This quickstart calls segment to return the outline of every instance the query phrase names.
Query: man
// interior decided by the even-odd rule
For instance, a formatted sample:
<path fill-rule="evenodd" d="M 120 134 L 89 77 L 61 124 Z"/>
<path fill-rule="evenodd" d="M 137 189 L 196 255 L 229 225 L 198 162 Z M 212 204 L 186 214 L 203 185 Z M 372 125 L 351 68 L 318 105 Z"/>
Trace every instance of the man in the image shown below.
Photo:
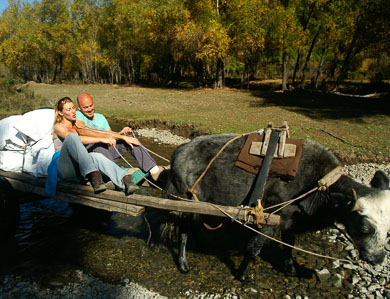
<path fill-rule="evenodd" d="M 116 147 L 120 154 L 116 151 L 114 147 L 99 143 L 93 144 L 88 147 L 87 148 L 89 152 L 96 152 L 101 153 L 111 160 L 116 162 L 125 152 L 130 151 L 137 161 L 140 167 L 145 173 L 149 172 L 153 180 L 157 181 L 159 176 L 164 169 L 163 167 L 159 167 L 155 161 L 150 155 L 148 151 L 141 145 L 138 139 L 133 136 L 132 129 L 128 127 L 124 127 L 118 134 L 129 136 L 131 141 L 130 144 L 121 140 L 117 140 Z M 81 93 L 77 98 L 78 110 L 76 113 L 77 120 L 82 120 L 87 127 L 99 131 L 104 131 L 105 134 L 108 134 L 115 138 L 118 133 L 117 133 L 112 131 L 107 120 L 102 114 L 96 113 L 92 97 L 86 93 Z"/>

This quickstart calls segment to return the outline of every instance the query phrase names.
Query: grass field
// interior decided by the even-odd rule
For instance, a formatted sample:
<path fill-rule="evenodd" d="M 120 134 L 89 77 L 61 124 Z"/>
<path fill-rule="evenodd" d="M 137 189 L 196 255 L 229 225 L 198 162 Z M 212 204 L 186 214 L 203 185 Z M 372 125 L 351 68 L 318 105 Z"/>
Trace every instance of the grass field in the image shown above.
<path fill-rule="evenodd" d="M 106 85 L 79 85 L 73 84 L 52 85 L 31 83 L 22 87 L 26 92 L 33 92 L 36 101 L 47 100 L 52 107 L 60 97 L 69 96 L 75 101 L 78 94 L 82 92 L 90 93 L 94 99 L 97 112 L 104 113 L 110 121 L 115 121 L 134 126 L 146 126 L 151 123 L 178 127 L 190 124 L 202 134 L 215 133 L 245 133 L 265 127 L 269 121 L 278 126 L 285 119 L 289 124 L 291 138 L 309 138 L 321 143 L 337 154 L 344 162 L 351 163 L 358 161 L 376 161 L 381 162 L 390 160 L 390 98 L 372 98 L 348 96 L 315 92 L 304 92 L 300 91 L 285 93 L 263 90 L 251 90 L 225 89 L 221 90 L 205 89 L 180 89 L 129 87 Z"/>

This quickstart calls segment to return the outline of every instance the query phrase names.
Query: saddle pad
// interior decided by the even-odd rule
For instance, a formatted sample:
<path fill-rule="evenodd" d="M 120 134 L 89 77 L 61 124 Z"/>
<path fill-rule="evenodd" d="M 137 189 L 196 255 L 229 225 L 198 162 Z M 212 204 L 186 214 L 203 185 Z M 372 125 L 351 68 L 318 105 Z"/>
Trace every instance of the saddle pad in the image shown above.
<path fill-rule="evenodd" d="M 269 174 L 270 177 L 280 176 L 289 179 L 295 178 L 298 168 L 298 167 L 302 154 L 304 140 L 286 138 L 286 144 L 292 144 L 296 145 L 296 153 L 295 157 L 284 158 L 280 159 L 273 159 L 270 169 Z M 262 142 L 264 138 L 264 134 L 260 135 L 256 133 L 251 133 L 253 134 L 248 135 L 247 139 L 235 163 L 235 165 L 249 172 L 256 174 L 259 172 L 262 164 L 263 158 L 257 155 L 250 154 L 250 149 L 252 142 Z"/>

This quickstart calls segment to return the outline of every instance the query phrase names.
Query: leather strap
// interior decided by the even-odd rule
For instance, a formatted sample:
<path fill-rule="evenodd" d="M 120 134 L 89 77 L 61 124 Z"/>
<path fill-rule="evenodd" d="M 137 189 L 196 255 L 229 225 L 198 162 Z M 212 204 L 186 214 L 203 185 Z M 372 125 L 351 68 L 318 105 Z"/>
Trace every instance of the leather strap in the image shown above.
<path fill-rule="evenodd" d="M 262 198 L 266 181 L 268 177 L 269 170 L 270 168 L 280 135 L 280 131 L 276 130 L 272 130 L 266 154 L 263 160 L 261 168 L 256 180 L 255 186 L 249 201 L 249 206 L 252 207 L 257 205 L 257 201 Z"/>

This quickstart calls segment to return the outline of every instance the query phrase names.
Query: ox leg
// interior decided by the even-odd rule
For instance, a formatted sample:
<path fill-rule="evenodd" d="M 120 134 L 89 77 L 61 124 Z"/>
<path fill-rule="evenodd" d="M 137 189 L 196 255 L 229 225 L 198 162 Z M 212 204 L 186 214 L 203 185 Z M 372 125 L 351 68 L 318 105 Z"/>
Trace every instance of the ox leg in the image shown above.
<path fill-rule="evenodd" d="M 242 282 L 246 280 L 250 264 L 253 259 L 258 255 L 259 255 L 263 246 L 268 240 L 267 238 L 260 235 L 255 235 L 249 242 L 247 247 L 245 256 L 238 269 L 236 274 L 236 278 Z M 270 227 L 262 227 L 261 232 L 265 234 L 270 236 L 274 234 L 274 229 Z"/>
<path fill-rule="evenodd" d="M 296 276 L 298 274 L 297 273 L 292 256 L 292 248 L 287 246 L 283 246 L 282 251 L 283 271 L 288 275 L 292 276 Z M 281 235 L 282 241 L 290 245 L 294 245 L 295 243 L 295 236 L 286 232 L 282 231 Z"/>
<path fill-rule="evenodd" d="M 178 256 L 179 270 L 182 272 L 187 272 L 190 270 L 188 264 L 188 262 L 186 256 L 186 247 L 188 238 L 188 234 L 185 232 L 181 231 L 179 237 L 179 258 Z"/>

